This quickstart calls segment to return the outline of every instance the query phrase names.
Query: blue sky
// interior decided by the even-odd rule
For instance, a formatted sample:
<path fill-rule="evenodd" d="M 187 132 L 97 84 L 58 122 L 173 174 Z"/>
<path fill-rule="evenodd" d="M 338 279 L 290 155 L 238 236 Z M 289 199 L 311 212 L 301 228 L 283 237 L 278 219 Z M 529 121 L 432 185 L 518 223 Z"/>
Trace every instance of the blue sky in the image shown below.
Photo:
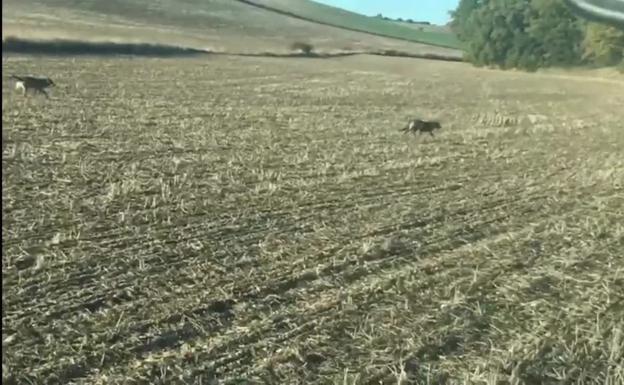
<path fill-rule="evenodd" d="M 409 18 L 419 21 L 429 21 L 435 24 L 444 24 L 449 20 L 448 11 L 456 8 L 459 0 L 314 0 L 317 2 L 326 4 L 363 14 L 371 16 L 379 13 L 392 18 L 396 18 L 400 17 L 404 19 Z"/>

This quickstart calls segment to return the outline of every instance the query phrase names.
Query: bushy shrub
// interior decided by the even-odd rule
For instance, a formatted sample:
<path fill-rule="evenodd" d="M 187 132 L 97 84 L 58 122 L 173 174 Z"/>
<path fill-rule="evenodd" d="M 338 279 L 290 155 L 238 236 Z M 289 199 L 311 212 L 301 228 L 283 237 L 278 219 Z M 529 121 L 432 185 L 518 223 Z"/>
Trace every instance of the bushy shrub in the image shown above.
<path fill-rule="evenodd" d="M 457 9 L 452 13 L 453 19 L 451 27 L 460 40 L 466 43 L 468 60 L 479 66 L 494 66 L 504 68 L 516 68 L 532 70 L 542 67 L 576 65 L 582 62 L 582 44 L 585 34 L 584 24 L 566 7 L 563 0 L 461 0 Z"/>

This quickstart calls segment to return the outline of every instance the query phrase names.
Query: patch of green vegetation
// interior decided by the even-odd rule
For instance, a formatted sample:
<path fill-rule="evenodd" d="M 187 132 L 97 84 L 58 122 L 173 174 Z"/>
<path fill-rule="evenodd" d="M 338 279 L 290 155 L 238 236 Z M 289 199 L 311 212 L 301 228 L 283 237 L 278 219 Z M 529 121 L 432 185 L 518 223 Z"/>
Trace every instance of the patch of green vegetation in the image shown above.
<path fill-rule="evenodd" d="M 517 68 L 529 70 L 550 67 L 565 67 L 587 65 L 614 66 L 621 62 L 624 55 L 624 33 L 621 29 L 580 19 L 566 3 L 565 0 L 513 0 L 494 2 L 481 2 L 474 0 L 461 0 L 457 8 L 453 13 L 454 18 L 451 25 L 460 40 L 464 41 L 467 46 L 466 58 L 478 66 L 495 66 L 503 68 Z"/>

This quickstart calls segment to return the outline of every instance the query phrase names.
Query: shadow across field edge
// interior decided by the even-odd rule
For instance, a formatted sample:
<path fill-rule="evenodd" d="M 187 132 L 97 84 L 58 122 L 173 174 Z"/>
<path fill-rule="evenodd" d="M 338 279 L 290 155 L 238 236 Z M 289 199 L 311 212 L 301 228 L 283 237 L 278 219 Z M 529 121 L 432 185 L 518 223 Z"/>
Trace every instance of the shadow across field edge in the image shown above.
<path fill-rule="evenodd" d="M 17 37 L 8 37 L 2 41 L 2 53 L 12 53 L 62 56 L 67 55 L 96 55 L 100 56 L 119 55 L 151 56 L 160 57 L 164 57 L 198 55 L 210 53 L 199 49 L 167 45 L 143 43 L 90 42 L 75 40 L 56 39 L 52 40 L 37 40 L 25 39 Z"/>
<path fill-rule="evenodd" d="M 82 55 L 101 56 L 114 56 L 121 55 L 159 57 L 170 57 L 211 55 L 255 57 L 290 58 L 334 58 L 361 55 L 368 55 L 436 60 L 460 62 L 464 61 L 462 57 L 427 53 L 421 54 L 415 54 L 393 50 L 337 52 L 333 53 L 319 53 L 315 52 L 305 53 L 298 52 L 286 53 L 263 52 L 254 53 L 218 52 L 194 48 L 159 44 L 139 43 L 93 42 L 60 39 L 48 40 L 34 40 L 15 37 L 8 37 L 2 41 L 2 51 L 3 55 L 7 53 L 53 56 Z"/>

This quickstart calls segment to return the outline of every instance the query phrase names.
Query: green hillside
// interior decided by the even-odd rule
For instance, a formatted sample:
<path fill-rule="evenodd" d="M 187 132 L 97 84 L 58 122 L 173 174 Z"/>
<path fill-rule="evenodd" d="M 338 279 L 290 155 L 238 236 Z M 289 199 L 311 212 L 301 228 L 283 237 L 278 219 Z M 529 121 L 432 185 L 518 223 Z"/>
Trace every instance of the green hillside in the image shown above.
<path fill-rule="evenodd" d="M 41 39 L 66 38 L 94 41 L 142 42 L 181 45 L 198 48 L 229 52 L 288 51 L 291 43 L 295 41 L 304 41 L 313 44 L 318 51 L 349 50 L 361 51 L 380 50 L 395 50 L 413 53 L 434 53 L 452 55 L 460 54 L 458 50 L 446 48 L 453 45 L 454 38 L 450 34 L 414 31 L 391 22 L 371 18 L 304 0 L 248 2 L 232 0 L 163 0 L 159 1 L 135 0 L 4 0 L 3 5 L 3 37 L 12 36 Z M 287 16 L 283 12 L 296 12 L 297 17 Z M 257 5 L 271 6 L 275 9 L 262 8 Z M 344 28 L 329 26 L 328 24 L 339 25 Z M 354 30 L 367 31 L 371 33 L 358 32 Z"/>
<path fill-rule="evenodd" d="M 421 31 L 400 24 L 393 21 L 370 17 L 312 1 L 308 0 L 236 0 L 246 3 L 252 3 L 276 10 L 299 16 L 306 19 L 325 24 L 353 30 L 362 31 L 389 37 L 453 48 L 460 48 L 461 44 L 453 34 L 447 32 L 428 29 Z"/>

